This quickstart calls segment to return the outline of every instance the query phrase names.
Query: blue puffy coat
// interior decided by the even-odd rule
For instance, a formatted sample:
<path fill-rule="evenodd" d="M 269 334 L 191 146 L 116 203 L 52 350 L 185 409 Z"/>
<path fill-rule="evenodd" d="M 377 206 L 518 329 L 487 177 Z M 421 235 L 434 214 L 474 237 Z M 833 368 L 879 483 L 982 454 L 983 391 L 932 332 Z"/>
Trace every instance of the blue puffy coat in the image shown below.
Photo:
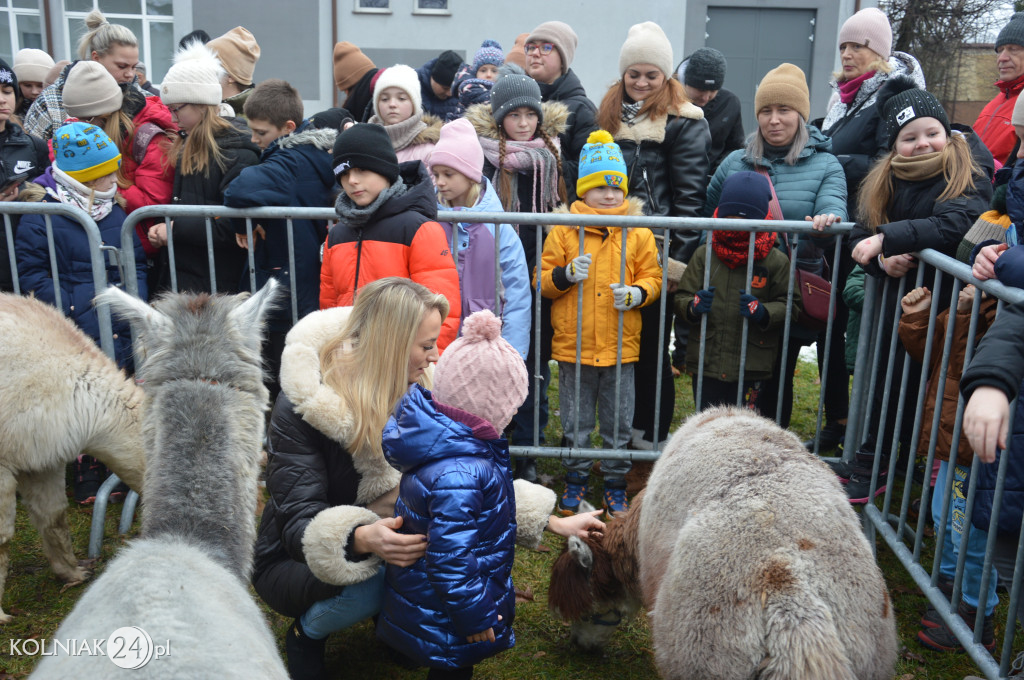
<path fill-rule="evenodd" d="M 91 301 L 97 293 L 93 280 L 89 241 L 85 231 L 76 221 L 61 215 L 52 215 L 51 219 L 56 262 L 59 279 L 62 311 L 99 344 L 99 319 Z M 33 293 L 36 298 L 56 306 L 56 293 L 51 271 L 44 215 L 30 214 L 21 218 L 15 241 L 15 246 L 21 289 L 24 294 Z M 132 343 L 129 324 L 113 316 L 112 323 L 115 354 L 119 366 L 131 370 Z M 110 214 L 97 223 L 103 245 L 121 247 L 121 228 L 126 216 L 122 208 L 115 204 Z M 138 238 L 133 232 L 137 280 L 140 299 L 147 299 L 146 257 Z M 108 283 L 123 286 L 118 267 L 103 254 Z M 43 201 L 57 203 L 57 199 L 47 195 Z"/>
<path fill-rule="evenodd" d="M 434 403 L 428 390 L 414 384 L 400 401 L 383 432 L 383 448 L 386 459 L 403 473 L 394 514 L 403 518 L 402 533 L 428 535 L 427 554 L 409 568 L 387 566 L 387 589 L 377 628 L 378 638 L 421 664 L 439 668 L 465 668 L 513 646 L 514 591 L 511 576 L 517 525 L 507 441 L 488 423 L 470 414 Z M 494 628 L 495 642 L 467 643 L 467 636 Z"/>

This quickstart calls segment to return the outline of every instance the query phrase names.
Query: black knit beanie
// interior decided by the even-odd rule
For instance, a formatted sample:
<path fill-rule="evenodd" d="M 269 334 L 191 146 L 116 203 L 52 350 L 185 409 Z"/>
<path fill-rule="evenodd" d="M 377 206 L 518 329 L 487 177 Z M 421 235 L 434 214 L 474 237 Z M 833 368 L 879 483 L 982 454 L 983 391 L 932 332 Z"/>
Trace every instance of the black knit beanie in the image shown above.
<path fill-rule="evenodd" d="M 333 169 L 336 179 L 340 182 L 341 175 L 353 167 L 374 172 L 383 176 L 392 184 L 399 178 L 399 167 L 398 160 L 389 137 L 382 126 L 369 123 L 360 123 L 350 127 L 339 134 L 333 148 Z"/>
<path fill-rule="evenodd" d="M 941 104 L 932 94 L 917 88 L 902 91 L 889 98 L 884 105 L 884 117 L 888 133 L 888 144 L 891 149 L 894 145 L 899 132 L 903 127 L 917 118 L 928 117 L 937 119 L 943 126 L 948 137 L 951 132 L 949 120 Z"/>
<path fill-rule="evenodd" d="M 462 63 L 462 58 L 454 51 L 449 50 L 442 53 L 436 60 L 431 69 L 430 76 L 433 80 L 443 87 L 450 88 L 454 79 L 455 75 Z"/>
<path fill-rule="evenodd" d="M 6 61 L 0 58 L 0 84 L 10 85 L 14 90 L 15 95 L 19 99 L 23 96 L 19 88 L 18 80 L 16 74 Z"/>
<path fill-rule="evenodd" d="M 1011 44 L 1024 46 L 1024 12 L 1018 12 L 1013 14 L 1008 23 L 999 31 L 995 44 L 995 50 L 998 52 L 1004 45 Z"/>
<path fill-rule="evenodd" d="M 528 107 L 537 113 L 539 123 L 543 123 L 543 116 L 541 104 L 541 94 L 539 86 L 535 80 L 526 75 L 511 74 L 500 77 L 491 90 L 490 102 L 493 117 L 500 128 L 506 115 L 519 107 Z"/>
<path fill-rule="evenodd" d="M 716 49 L 704 47 L 695 51 L 685 63 L 685 72 L 683 76 L 683 83 L 698 90 L 709 91 L 716 91 L 722 88 L 726 71 L 726 60 L 723 54 Z"/>

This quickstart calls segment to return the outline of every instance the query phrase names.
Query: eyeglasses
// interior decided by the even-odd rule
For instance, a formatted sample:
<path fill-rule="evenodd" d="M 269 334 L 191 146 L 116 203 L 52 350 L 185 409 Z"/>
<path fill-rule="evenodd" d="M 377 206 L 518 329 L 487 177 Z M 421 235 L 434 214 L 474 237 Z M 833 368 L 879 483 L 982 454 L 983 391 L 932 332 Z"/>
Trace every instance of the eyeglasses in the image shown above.
<path fill-rule="evenodd" d="M 190 104 L 183 104 L 176 106 L 169 106 L 167 107 L 170 112 L 175 115 L 184 108 Z"/>
<path fill-rule="evenodd" d="M 550 54 L 555 47 L 553 43 L 548 42 L 538 43 L 531 42 L 526 44 L 524 48 L 527 55 L 535 53 L 546 55 Z"/>

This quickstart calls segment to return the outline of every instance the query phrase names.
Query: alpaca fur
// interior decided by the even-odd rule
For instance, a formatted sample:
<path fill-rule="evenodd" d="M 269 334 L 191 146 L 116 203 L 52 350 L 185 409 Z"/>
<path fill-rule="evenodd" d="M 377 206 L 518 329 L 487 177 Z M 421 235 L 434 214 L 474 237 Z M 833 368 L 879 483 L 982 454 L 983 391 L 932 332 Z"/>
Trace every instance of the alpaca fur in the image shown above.
<path fill-rule="evenodd" d="M 599 550 L 591 552 L 591 574 L 598 579 L 600 557 L 611 558 L 619 589 L 630 595 L 640 595 L 648 611 L 657 668 L 665 679 L 879 680 L 893 676 L 896 653 L 895 621 L 886 587 L 861 527 L 834 474 L 803 447 L 799 439 L 768 420 L 734 408 L 713 408 L 691 417 L 676 431 L 654 468 L 640 505 L 634 504 L 624 524 L 612 523 Z M 575 609 L 585 615 L 608 610 L 594 584 Z M 600 646 L 599 634 L 578 634 L 592 646 Z M 640 566 L 636 583 L 628 581 L 633 565 Z M 564 590 L 553 574 L 551 592 Z M 603 640 L 611 634 L 612 627 L 604 625 Z"/>
<path fill-rule="evenodd" d="M 0 534 L 0 597 L 2 601 L 9 563 L 9 550 L 15 527 L 16 493 L 20 494 L 33 524 L 41 536 L 44 554 L 57 576 L 69 584 L 83 582 L 90 573 L 79 566 L 74 554 L 66 516 L 65 466 L 81 453 L 97 457 L 133 489 L 142 490 L 144 461 L 141 420 L 143 393 L 90 338 L 55 308 L 32 298 L 0 293 L 0 414 Z M 0 608 L 0 625 L 13 619 Z"/>
<path fill-rule="evenodd" d="M 260 354 L 263 320 L 279 287 L 272 279 L 258 294 L 248 296 L 167 295 L 152 307 L 113 288 L 98 297 L 130 321 L 147 355 L 138 373 L 146 395 L 143 429 L 148 462 L 144 482 L 142 536 L 121 552 L 87 591 L 53 636 L 55 640 L 105 639 L 116 628 L 135 625 L 148 633 L 156 644 L 170 643 L 171 653 L 130 672 L 136 677 L 288 678 L 271 632 L 248 587 L 254 541 L 258 466 L 268 393 L 264 386 Z M 101 656 L 48 656 L 39 664 L 33 678 L 108 677 L 114 666 Z"/>

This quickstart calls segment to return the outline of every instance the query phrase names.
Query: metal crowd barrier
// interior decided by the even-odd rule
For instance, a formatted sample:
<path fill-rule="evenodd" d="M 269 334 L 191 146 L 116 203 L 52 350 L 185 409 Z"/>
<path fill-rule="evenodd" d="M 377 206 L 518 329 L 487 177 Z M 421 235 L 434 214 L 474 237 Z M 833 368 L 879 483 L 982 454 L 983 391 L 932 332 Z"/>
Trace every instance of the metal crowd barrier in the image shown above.
<path fill-rule="evenodd" d="M 107 265 L 120 267 L 122 281 L 130 279 L 135 286 L 134 276 L 126 277 L 119 250 L 116 245 L 103 243 L 97 225 L 90 215 L 80 208 L 66 204 L 43 202 L 0 202 L 0 214 L 3 218 L 4 236 L 8 254 L 8 262 L 0 265 L 9 267 L 14 294 L 30 294 L 32 291 L 23 291 L 20 284 L 15 241 L 15 227 L 11 216 L 31 214 L 40 214 L 44 216 L 49 254 L 50 275 L 53 280 L 56 308 L 62 309 L 62 297 L 52 224 L 52 215 L 63 215 L 81 226 L 89 241 L 93 284 L 96 291 L 103 291 L 107 286 Z M 113 473 L 98 490 L 93 510 L 88 553 L 89 558 L 99 557 L 105 524 L 105 513 L 111 492 L 120 480 Z M 102 304 L 96 307 L 98 317 L 101 349 L 111 358 L 115 358 L 110 310 L 108 305 Z M 120 524 L 120 534 L 128 533 L 139 494 L 132 490 L 125 499 Z"/>

